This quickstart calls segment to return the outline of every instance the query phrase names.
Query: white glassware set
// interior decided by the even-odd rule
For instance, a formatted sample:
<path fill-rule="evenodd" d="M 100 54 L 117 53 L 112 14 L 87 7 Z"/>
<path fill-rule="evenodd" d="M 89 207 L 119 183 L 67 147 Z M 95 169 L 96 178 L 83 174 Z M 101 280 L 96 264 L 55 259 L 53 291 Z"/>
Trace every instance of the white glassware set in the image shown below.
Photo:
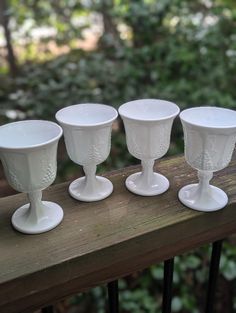
<path fill-rule="evenodd" d="M 8 182 L 16 191 L 28 193 L 29 204 L 24 205 L 16 210 L 12 217 L 12 224 L 15 229 L 26 234 L 36 234 L 48 231 L 57 226 L 63 220 L 63 210 L 58 204 L 42 200 L 42 190 L 51 185 L 56 176 L 56 159 L 58 142 L 63 132 L 68 155 L 73 162 L 83 166 L 85 176 L 77 179 L 69 185 L 69 194 L 75 199 L 88 202 L 101 200 L 109 196 L 113 190 L 113 185 L 107 178 L 96 175 L 96 166 L 105 161 L 110 152 L 112 125 L 118 114 L 113 107 L 101 104 L 88 103 L 65 107 L 56 113 L 56 118 L 60 125 L 49 121 L 33 120 L 10 123 L 0 127 L 0 156 Z M 210 107 L 198 107 L 185 110 L 180 113 L 180 118 L 184 129 L 185 156 L 187 163 L 198 171 L 199 183 L 186 186 L 180 189 L 178 196 L 180 201 L 189 208 L 206 212 L 219 210 L 227 204 L 228 198 L 224 191 L 209 184 L 214 172 L 225 168 L 231 160 L 236 140 L 236 111 L 222 108 Z M 153 171 L 154 161 L 165 155 L 169 148 L 171 131 L 173 121 L 180 111 L 177 105 L 168 101 L 153 99 L 144 99 L 125 103 L 118 110 L 124 124 L 128 151 L 135 157 L 141 161 L 142 171 L 131 175 L 126 179 L 125 183 L 128 190 L 136 194 L 144 196 L 152 196 L 161 194 L 167 191 L 170 183 L 166 177 Z"/>

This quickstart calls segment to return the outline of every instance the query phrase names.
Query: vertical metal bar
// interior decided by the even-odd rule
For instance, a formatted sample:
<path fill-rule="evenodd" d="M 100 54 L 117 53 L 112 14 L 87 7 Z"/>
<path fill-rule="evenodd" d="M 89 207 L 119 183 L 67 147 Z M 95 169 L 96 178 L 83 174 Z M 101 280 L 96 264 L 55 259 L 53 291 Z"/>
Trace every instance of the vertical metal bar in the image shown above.
<path fill-rule="evenodd" d="M 42 308 L 41 313 L 54 313 L 54 309 L 52 305 Z"/>
<path fill-rule="evenodd" d="M 218 241 L 215 241 L 212 245 L 212 250 L 210 266 L 209 274 L 208 287 L 206 300 L 206 304 L 205 313 L 213 313 L 214 305 L 215 301 L 214 300 L 216 291 L 217 281 L 219 271 L 219 267 L 221 252 L 223 239 Z"/>
<path fill-rule="evenodd" d="M 164 283 L 163 294 L 162 309 L 162 313 L 171 313 L 171 309 L 172 293 L 173 274 L 174 268 L 174 258 L 173 258 L 166 260 L 164 263 Z"/>
<path fill-rule="evenodd" d="M 108 284 L 108 297 L 109 313 L 118 313 L 119 311 L 119 303 L 118 286 L 118 280 L 116 280 L 109 283 Z"/>

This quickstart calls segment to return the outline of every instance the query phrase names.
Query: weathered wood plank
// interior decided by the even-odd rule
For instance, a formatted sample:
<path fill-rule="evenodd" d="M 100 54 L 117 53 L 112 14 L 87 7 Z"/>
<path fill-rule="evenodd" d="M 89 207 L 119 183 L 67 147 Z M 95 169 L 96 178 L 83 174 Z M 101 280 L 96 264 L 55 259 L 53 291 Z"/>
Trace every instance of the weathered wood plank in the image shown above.
<path fill-rule="evenodd" d="M 183 157 L 177 157 L 163 160 L 155 166 L 170 179 L 171 189 L 161 196 L 149 197 L 143 197 L 132 194 L 125 189 L 124 180 L 131 173 L 136 171 L 137 167 L 128 168 L 108 174 L 114 185 L 114 193 L 105 200 L 93 203 L 82 203 L 71 198 L 67 192 L 68 182 L 53 186 L 44 192 L 44 199 L 59 202 L 64 209 L 65 217 L 62 224 L 55 229 L 47 233 L 39 235 L 24 235 L 13 230 L 10 224 L 10 217 L 15 209 L 26 202 L 26 196 L 22 194 L 0 199 L 0 312 L 8 313 L 29 312 L 36 308 L 58 300 L 63 297 L 115 279 L 144 268 L 150 265 L 192 249 L 206 243 L 219 239 L 236 232 L 236 158 L 228 168 L 216 174 L 213 180 L 214 184 L 224 189 L 229 196 L 229 203 L 227 207 L 220 211 L 213 213 L 201 213 L 186 208 L 177 200 L 177 192 L 183 185 L 196 181 L 196 174 L 186 163 Z"/>

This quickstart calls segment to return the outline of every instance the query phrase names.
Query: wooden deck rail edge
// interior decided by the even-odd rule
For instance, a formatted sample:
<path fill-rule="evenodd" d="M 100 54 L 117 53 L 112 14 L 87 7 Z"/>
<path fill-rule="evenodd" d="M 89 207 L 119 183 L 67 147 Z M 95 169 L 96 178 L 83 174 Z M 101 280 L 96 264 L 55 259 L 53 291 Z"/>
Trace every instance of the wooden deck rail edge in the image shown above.
<path fill-rule="evenodd" d="M 182 156 L 162 160 L 156 164 L 156 169 L 168 177 L 170 181 L 170 189 L 161 196 L 143 197 L 132 194 L 124 187 L 125 178 L 130 174 L 136 171 L 138 167 L 125 168 L 106 175 L 110 178 L 114 185 L 114 192 L 110 197 L 103 201 L 91 203 L 82 203 L 71 198 L 67 193 L 68 183 L 61 184 L 52 186 L 44 192 L 44 199 L 57 202 L 63 207 L 65 215 L 63 222 L 55 229 L 47 233 L 39 235 L 25 235 L 13 230 L 10 224 L 10 218 L 14 210 L 27 201 L 26 196 L 21 194 L 0 199 L 0 312 L 5 313 L 31 312 L 36 309 L 68 296 L 126 275 L 207 243 L 226 237 L 236 231 L 236 156 L 227 168 L 217 173 L 212 181 L 215 185 L 224 189 L 229 196 L 229 204 L 223 210 L 212 213 L 202 213 L 191 210 L 183 206 L 177 199 L 177 192 L 182 186 L 196 181 L 196 172 L 187 165 Z"/>

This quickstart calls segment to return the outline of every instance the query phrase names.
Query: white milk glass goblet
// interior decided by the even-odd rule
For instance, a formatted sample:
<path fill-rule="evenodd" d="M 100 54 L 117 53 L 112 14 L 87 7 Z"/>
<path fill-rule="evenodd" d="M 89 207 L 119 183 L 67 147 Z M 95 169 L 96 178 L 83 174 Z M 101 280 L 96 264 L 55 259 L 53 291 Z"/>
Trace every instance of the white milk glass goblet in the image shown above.
<path fill-rule="evenodd" d="M 16 210 L 12 217 L 12 224 L 14 228 L 21 232 L 28 234 L 36 234 L 45 232 L 50 230 L 57 226 L 63 219 L 63 210 L 59 205 L 53 202 L 42 201 L 42 190 L 48 187 L 55 180 L 57 167 L 57 148 L 58 142 L 62 134 L 62 128 L 55 123 L 49 121 L 37 120 L 29 120 L 6 124 L 0 127 L 0 156 L 6 177 L 10 185 L 16 190 L 20 192 L 27 192 L 30 203 L 22 206 Z"/>
<path fill-rule="evenodd" d="M 85 176 L 77 179 L 70 184 L 69 188 L 69 192 L 72 197 L 78 200 L 88 202 L 101 200 L 109 196 L 113 190 L 113 186 L 110 180 L 104 177 L 96 176 L 96 169 L 97 165 L 105 161 L 110 153 L 112 124 L 117 117 L 118 113 L 113 107 L 107 105 L 91 103 L 87 103 L 83 104 L 79 104 L 66 107 L 56 113 L 56 118 L 64 130 L 64 135 L 67 152 L 71 160 L 77 164 L 83 166 Z"/>
<path fill-rule="evenodd" d="M 170 142 L 170 137 L 173 121 L 180 111 L 178 106 L 171 102 L 155 99 L 144 99 L 142 100 L 137 100 L 125 103 L 119 109 L 119 113 L 123 120 L 125 128 L 127 145 L 128 147 L 129 153 L 141 161 L 142 167 L 142 171 L 131 175 L 127 178 L 125 183 L 128 190 L 136 194 L 144 196 L 151 196 L 164 193 L 169 187 L 169 182 L 166 177 L 153 171 L 154 161 L 165 155 L 169 148 Z"/>
<path fill-rule="evenodd" d="M 209 212 L 221 209 L 227 204 L 228 198 L 225 192 L 219 188 L 211 185 L 209 183 L 213 176 L 213 172 L 218 171 L 226 167 L 230 162 L 235 145 L 236 139 L 236 111 L 215 107 L 197 107 L 181 111 L 180 118 L 183 126 L 185 146 L 185 157 L 188 164 L 198 171 L 199 183 L 187 185 L 180 190 L 178 195 L 181 202 L 188 207 L 195 210 Z"/>

